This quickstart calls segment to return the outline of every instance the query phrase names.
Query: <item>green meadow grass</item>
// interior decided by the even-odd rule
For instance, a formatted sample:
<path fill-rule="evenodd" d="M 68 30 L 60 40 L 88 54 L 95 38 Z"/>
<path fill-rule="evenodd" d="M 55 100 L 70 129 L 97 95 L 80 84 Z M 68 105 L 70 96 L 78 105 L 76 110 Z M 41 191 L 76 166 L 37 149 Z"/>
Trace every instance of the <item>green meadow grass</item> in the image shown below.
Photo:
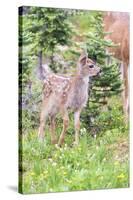
<path fill-rule="evenodd" d="M 50 144 L 50 135 L 47 129 L 45 141 L 40 142 L 37 137 L 37 131 L 32 131 L 28 134 L 24 135 L 22 139 L 22 144 L 23 146 L 21 152 L 23 161 L 20 165 L 22 174 L 22 183 L 21 193 L 32 193 L 55 192 L 71 191 L 80 190 L 109 189 L 110 188 L 122 188 L 129 187 L 129 176 L 128 145 L 128 128 L 124 127 L 120 127 L 114 129 L 105 131 L 105 132 L 100 134 L 96 139 L 92 138 L 89 133 L 85 132 L 80 138 L 79 146 L 73 147 L 72 143 L 74 135 L 70 134 L 66 135 L 65 145 L 61 148 L 60 148 Z M 60 129 L 57 130 L 59 136 Z"/>

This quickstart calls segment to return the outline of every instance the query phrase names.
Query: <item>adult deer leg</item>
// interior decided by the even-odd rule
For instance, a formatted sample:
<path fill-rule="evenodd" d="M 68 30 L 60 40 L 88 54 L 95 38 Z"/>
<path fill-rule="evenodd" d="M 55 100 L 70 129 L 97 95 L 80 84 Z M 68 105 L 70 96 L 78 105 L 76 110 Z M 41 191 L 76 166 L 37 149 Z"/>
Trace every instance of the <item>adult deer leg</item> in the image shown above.
<path fill-rule="evenodd" d="M 74 144 L 77 145 L 78 145 L 79 141 L 79 137 L 80 123 L 80 112 L 82 111 L 79 110 L 74 113 L 74 118 L 75 132 L 75 140 Z"/>
<path fill-rule="evenodd" d="M 124 84 L 123 99 L 124 112 L 126 120 L 127 122 L 128 120 L 129 109 L 129 105 L 128 92 L 129 94 L 128 87 L 128 66 L 125 62 L 124 65 L 123 71 L 124 73 L 123 74 Z"/>
<path fill-rule="evenodd" d="M 60 136 L 58 144 L 60 146 L 63 144 L 66 132 L 69 122 L 69 118 L 67 110 L 63 111 L 62 115 L 63 113 L 63 129 Z"/>
<path fill-rule="evenodd" d="M 55 133 L 55 116 L 51 116 L 50 118 L 50 122 L 51 134 L 51 142 L 52 144 L 56 144 L 57 143 L 57 139 Z"/>

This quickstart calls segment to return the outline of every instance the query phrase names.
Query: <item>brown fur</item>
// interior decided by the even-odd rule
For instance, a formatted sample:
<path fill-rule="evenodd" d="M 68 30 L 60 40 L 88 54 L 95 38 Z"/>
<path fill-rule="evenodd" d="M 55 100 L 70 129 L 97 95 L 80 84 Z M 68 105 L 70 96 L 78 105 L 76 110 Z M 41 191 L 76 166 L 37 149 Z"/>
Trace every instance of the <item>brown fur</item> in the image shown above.
<path fill-rule="evenodd" d="M 61 113 L 61 115 L 63 119 L 63 129 L 61 134 L 59 140 L 58 144 L 61 145 L 64 141 L 65 136 L 66 132 L 69 122 L 68 109 L 74 112 L 75 135 L 75 144 L 78 144 L 79 139 L 80 119 L 80 114 L 82 110 L 82 108 L 86 105 L 88 98 L 88 94 L 89 76 L 93 76 L 97 75 L 100 71 L 100 68 L 95 65 L 93 61 L 87 58 L 86 55 L 82 55 L 79 60 L 77 73 L 74 77 L 68 76 L 64 76 L 52 73 L 50 73 L 44 81 L 43 94 L 42 102 L 42 106 L 40 118 L 40 125 L 38 133 L 39 138 L 43 138 L 45 134 L 44 130 L 47 117 L 49 116 L 51 120 L 51 142 L 56 144 L 57 140 L 57 139 L 55 135 L 55 118 L 57 113 Z"/>
<path fill-rule="evenodd" d="M 115 44 L 119 44 L 119 46 L 114 48 L 109 48 L 108 50 L 111 52 L 113 52 L 114 56 L 121 61 L 122 61 L 122 76 L 124 83 L 124 90 L 122 95 L 123 101 L 123 108 L 126 118 L 128 118 L 129 105 L 128 104 L 128 95 L 129 97 L 128 90 L 128 74 L 129 56 L 129 15 L 128 13 L 114 12 L 107 12 L 104 17 L 104 21 L 105 27 L 104 25 L 104 30 L 108 32 L 113 32 L 105 37 L 107 38 L 105 39 L 111 39 Z"/>

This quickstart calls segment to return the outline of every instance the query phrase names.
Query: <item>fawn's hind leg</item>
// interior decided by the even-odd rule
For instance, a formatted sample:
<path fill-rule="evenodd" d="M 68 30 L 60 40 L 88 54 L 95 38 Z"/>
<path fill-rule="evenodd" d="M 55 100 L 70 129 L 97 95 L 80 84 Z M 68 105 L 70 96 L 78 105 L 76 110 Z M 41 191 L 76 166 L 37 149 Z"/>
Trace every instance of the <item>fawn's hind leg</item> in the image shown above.
<path fill-rule="evenodd" d="M 66 132 L 69 122 L 69 118 L 67 110 L 63 111 L 62 115 L 63 113 L 63 129 L 60 136 L 58 144 L 60 146 L 63 144 Z"/>
<path fill-rule="evenodd" d="M 74 119 L 75 133 L 75 139 L 74 144 L 77 145 L 78 145 L 79 141 L 79 137 L 80 123 L 80 114 L 81 110 L 79 110 L 75 112 L 74 115 Z"/>
<path fill-rule="evenodd" d="M 56 144 L 57 143 L 57 139 L 55 133 L 55 116 L 51 116 L 50 118 L 50 122 L 51 136 L 51 142 L 52 144 Z"/>

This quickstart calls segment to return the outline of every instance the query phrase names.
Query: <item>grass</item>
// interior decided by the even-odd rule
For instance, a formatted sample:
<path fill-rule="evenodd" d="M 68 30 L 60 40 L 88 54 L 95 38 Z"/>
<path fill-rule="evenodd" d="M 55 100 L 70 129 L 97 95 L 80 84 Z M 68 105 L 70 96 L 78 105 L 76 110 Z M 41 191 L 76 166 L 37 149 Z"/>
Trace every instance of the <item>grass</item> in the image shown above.
<path fill-rule="evenodd" d="M 71 146 L 73 139 L 73 135 L 69 134 L 66 136 L 66 140 L 64 145 L 62 148 L 58 148 L 50 144 L 50 137 L 47 129 L 46 140 L 43 142 L 39 142 L 37 136 L 37 131 L 35 130 L 23 136 L 22 141 L 23 148 L 22 149 L 22 158 L 24 162 L 20 163 L 21 172 L 23 172 L 22 177 L 22 193 L 32 193 L 55 192 L 83 190 L 106 189 L 113 188 L 122 188 L 129 187 L 129 174 L 128 151 L 128 128 L 124 127 L 120 127 L 108 130 L 101 134 L 94 140 L 86 130 L 80 138 L 80 142 L 79 146 L 75 147 Z M 59 136 L 60 130 L 57 130 Z"/>

